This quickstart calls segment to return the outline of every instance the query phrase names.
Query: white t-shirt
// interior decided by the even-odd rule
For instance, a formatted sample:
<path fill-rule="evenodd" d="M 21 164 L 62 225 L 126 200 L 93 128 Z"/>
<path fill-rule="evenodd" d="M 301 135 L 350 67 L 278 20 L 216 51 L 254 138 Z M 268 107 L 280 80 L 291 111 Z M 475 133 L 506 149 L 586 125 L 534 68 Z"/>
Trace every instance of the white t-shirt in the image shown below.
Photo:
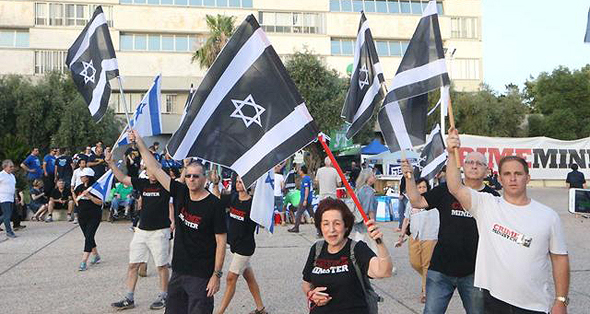
<path fill-rule="evenodd" d="M 427 240 L 437 240 L 440 224 L 439 210 L 435 208 L 430 210 L 418 209 L 414 209 L 408 201 L 404 215 L 410 222 L 410 227 L 411 237 L 418 241 Z"/>
<path fill-rule="evenodd" d="M 477 221 L 479 236 L 474 286 L 489 290 L 492 296 L 514 306 L 533 311 L 549 312 L 554 299 L 549 290 L 551 283 L 552 267 L 549 253 L 564 255 L 568 253 L 564 234 L 558 214 L 550 208 L 533 200 L 528 205 L 519 206 L 508 203 L 503 197 L 496 197 L 488 193 L 482 193 L 471 190 L 472 208 L 468 209 Z"/>
<path fill-rule="evenodd" d="M 337 184 L 341 182 L 341 180 L 335 168 L 325 166 L 318 169 L 316 175 L 316 179 L 319 184 L 319 191 L 320 195 L 327 194 L 336 195 Z"/>
<path fill-rule="evenodd" d="M 14 175 L 10 173 L 10 174 L 3 170 L 0 173 L 0 202 L 14 202 L 15 194 L 15 190 L 16 180 Z"/>
<path fill-rule="evenodd" d="M 81 177 L 80 173 L 81 175 L 82 168 L 76 168 L 73 173 L 71 182 L 71 186 L 74 188 L 81 184 L 82 184 Z"/>
<path fill-rule="evenodd" d="M 282 196 L 282 191 L 281 187 L 282 187 L 284 181 L 284 177 L 282 174 L 274 173 L 274 196 Z"/>

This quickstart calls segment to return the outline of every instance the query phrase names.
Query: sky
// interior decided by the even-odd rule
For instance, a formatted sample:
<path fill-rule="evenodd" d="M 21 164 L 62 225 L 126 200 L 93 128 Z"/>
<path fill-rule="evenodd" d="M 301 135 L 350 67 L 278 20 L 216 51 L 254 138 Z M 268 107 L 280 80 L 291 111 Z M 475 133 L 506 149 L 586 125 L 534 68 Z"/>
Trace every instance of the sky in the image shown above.
<path fill-rule="evenodd" d="M 590 44 L 583 42 L 587 23 L 590 0 L 482 0 L 483 19 L 482 24 L 484 53 L 483 57 L 484 75 L 484 82 L 499 92 L 504 92 L 506 84 L 513 83 L 522 88 L 524 83 L 531 75 L 535 77 L 542 72 L 550 72 L 560 65 L 566 66 L 571 69 L 578 69 L 590 63 Z"/>

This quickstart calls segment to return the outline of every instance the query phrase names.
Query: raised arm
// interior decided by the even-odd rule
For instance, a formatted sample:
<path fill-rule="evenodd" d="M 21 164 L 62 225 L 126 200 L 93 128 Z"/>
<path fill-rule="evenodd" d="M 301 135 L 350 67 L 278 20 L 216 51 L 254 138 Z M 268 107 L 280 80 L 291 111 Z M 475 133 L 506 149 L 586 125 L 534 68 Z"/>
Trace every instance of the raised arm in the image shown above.
<path fill-rule="evenodd" d="M 168 191 L 170 191 L 170 181 L 171 179 L 169 175 L 161 169 L 161 165 L 157 161 L 151 153 L 140 136 L 139 135 L 136 130 L 132 129 L 130 132 L 130 140 L 135 140 L 146 167 L 150 173 L 152 173 L 164 188 Z"/>
<path fill-rule="evenodd" d="M 406 194 L 410 202 L 412 207 L 417 208 L 421 208 L 421 209 L 430 207 L 427 200 L 419 193 L 413 176 L 413 166 L 409 163 L 407 159 L 403 159 L 401 163 L 402 172 L 405 177 L 406 187 Z"/>
<path fill-rule="evenodd" d="M 470 189 L 462 183 L 460 173 L 459 166 L 456 162 L 455 150 L 460 148 L 460 141 L 457 129 L 450 128 L 448 133 L 447 140 L 448 159 L 447 162 L 447 184 L 449 191 L 461 204 L 467 210 L 471 209 L 472 205 Z"/>
<path fill-rule="evenodd" d="M 128 186 L 132 185 L 131 177 L 128 176 L 123 173 L 117 166 L 112 158 L 112 153 L 106 151 L 105 156 L 105 160 L 110 169 L 112 170 L 114 175 L 120 183 L 121 182 Z"/>

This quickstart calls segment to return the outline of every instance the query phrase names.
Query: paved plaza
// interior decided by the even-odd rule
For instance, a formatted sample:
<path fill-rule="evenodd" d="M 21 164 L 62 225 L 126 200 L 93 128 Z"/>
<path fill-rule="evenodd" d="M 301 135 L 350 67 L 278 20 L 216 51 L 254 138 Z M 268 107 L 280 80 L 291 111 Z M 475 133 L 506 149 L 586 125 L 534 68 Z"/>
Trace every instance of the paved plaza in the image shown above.
<path fill-rule="evenodd" d="M 124 282 L 128 259 L 128 245 L 132 237 L 128 223 L 101 223 L 96 238 L 102 262 L 85 272 L 77 271 L 83 247 L 83 236 L 78 226 L 67 222 L 24 222 L 28 226 L 17 234 L 18 238 L 4 241 L 4 232 L 0 236 L 0 294 L 1 313 L 113 313 L 109 303 L 120 300 L 125 291 Z M 286 227 L 277 227 L 274 236 L 262 231 L 257 235 L 257 249 L 252 262 L 267 310 L 271 313 L 297 314 L 307 312 L 307 306 L 301 288 L 301 272 L 310 248 L 315 240 L 315 232 L 310 225 L 303 225 L 301 234 L 289 234 Z M 567 212 L 567 189 L 535 188 L 530 193 L 532 197 L 554 208 L 560 215 L 566 232 L 571 264 L 570 306 L 569 313 L 590 313 L 590 232 L 590 219 L 576 218 Z M 391 278 L 373 282 L 377 291 L 385 300 L 380 305 L 380 313 L 422 313 L 423 305 L 419 303 L 420 277 L 409 265 L 407 243 L 401 248 L 392 248 L 397 236 L 393 231 L 395 222 L 380 224 L 385 232 L 385 241 L 392 254 L 397 273 Z M 149 310 L 149 306 L 158 294 L 157 274 L 151 261 L 148 270 L 148 277 L 139 279 L 135 296 L 136 308 L 124 313 L 137 313 L 164 312 Z M 245 281 L 240 280 L 229 313 L 249 313 L 254 307 L 254 303 L 248 291 Z M 456 292 L 447 313 L 463 313 L 460 299 Z M 220 302 L 224 289 L 224 281 L 215 298 L 216 305 Z M 225 259 L 225 272 L 229 264 L 229 258 Z"/>

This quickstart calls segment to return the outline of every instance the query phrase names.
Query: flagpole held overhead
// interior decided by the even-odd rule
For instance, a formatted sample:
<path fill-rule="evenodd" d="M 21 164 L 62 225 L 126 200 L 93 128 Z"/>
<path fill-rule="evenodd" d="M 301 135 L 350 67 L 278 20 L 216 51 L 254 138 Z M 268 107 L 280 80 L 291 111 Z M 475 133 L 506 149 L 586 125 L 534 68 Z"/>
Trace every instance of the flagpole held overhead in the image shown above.
<path fill-rule="evenodd" d="M 128 107 L 124 96 L 124 91 L 121 78 L 122 77 L 118 76 L 118 81 L 120 92 L 121 99 L 123 100 L 125 114 L 127 122 L 127 126 L 130 128 L 132 127 L 131 124 L 129 115 L 128 111 Z"/>
<path fill-rule="evenodd" d="M 448 107 L 449 121 L 450 127 L 451 129 L 455 129 L 455 124 L 453 111 L 452 106 L 452 102 L 449 96 Z M 456 164 L 458 168 L 462 168 L 461 167 L 459 152 L 458 148 L 456 148 L 454 149 Z"/>
<path fill-rule="evenodd" d="M 336 160 L 333 154 L 326 143 L 323 134 L 318 135 L 318 139 L 322 146 L 324 150 L 330 159 L 333 166 L 336 170 L 341 180 L 345 186 L 348 193 L 351 197 L 356 207 L 357 207 L 363 218 L 364 222 L 367 222 L 369 219 L 361 205 L 354 191 L 346 179 L 342 170 Z M 381 244 L 382 240 L 380 238 L 376 239 L 377 244 Z"/>

